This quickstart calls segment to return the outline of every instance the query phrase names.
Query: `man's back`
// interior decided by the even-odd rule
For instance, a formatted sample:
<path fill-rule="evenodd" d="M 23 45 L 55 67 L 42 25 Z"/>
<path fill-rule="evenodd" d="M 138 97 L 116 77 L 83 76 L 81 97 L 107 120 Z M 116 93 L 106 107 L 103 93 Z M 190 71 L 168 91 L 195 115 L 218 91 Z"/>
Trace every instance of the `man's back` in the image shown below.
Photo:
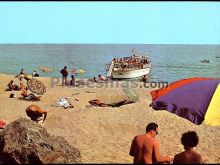
<path fill-rule="evenodd" d="M 173 163 L 176 164 L 203 164 L 202 156 L 199 154 L 193 151 L 191 152 L 183 151 L 185 152 L 180 153 L 176 155 L 175 155 Z"/>
<path fill-rule="evenodd" d="M 139 135 L 134 138 L 132 142 L 132 145 L 130 151 L 130 155 L 135 157 L 133 162 L 134 164 L 139 163 L 152 163 L 153 150 L 154 142 L 155 140 L 147 135 L 148 134 L 143 134 L 145 135 Z"/>
<path fill-rule="evenodd" d="M 155 156 L 154 154 L 154 150 L 153 150 L 154 148 L 155 138 L 153 138 L 148 135 L 146 135 L 145 140 L 143 146 L 143 153 L 144 163 L 145 163 L 149 164 L 148 163 L 152 164 L 154 160 L 152 160 L 153 156 Z"/>
<path fill-rule="evenodd" d="M 143 153 L 143 147 L 145 135 L 138 135 L 136 136 L 135 136 L 132 142 L 131 149 L 130 147 L 130 152 L 129 154 L 134 157 L 133 163 L 135 164 L 140 163 L 144 163 L 143 156 L 142 157 Z"/>

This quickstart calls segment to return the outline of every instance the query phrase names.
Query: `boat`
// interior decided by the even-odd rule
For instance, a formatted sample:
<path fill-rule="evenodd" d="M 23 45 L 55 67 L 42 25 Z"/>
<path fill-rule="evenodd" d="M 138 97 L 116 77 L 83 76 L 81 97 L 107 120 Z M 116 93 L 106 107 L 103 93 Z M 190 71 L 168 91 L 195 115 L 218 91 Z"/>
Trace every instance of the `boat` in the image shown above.
<path fill-rule="evenodd" d="M 129 79 L 141 77 L 149 74 L 151 67 L 151 59 L 145 54 L 141 54 L 137 53 L 133 48 L 131 56 L 120 58 L 114 58 L 109 65 L 108 63 L 106 68 L 107 72 L 107 77 L 110 77 L 114 79 Z"/>

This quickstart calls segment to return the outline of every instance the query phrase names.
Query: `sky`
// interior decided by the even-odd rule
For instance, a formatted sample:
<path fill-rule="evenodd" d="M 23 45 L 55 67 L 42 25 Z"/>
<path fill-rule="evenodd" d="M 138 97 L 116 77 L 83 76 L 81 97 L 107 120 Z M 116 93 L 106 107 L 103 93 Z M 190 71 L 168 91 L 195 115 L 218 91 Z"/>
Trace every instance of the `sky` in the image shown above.
<path fill-rule="evenodd" d="M 0 2 L 0 44 L 30 43 L 85 44 L 103 44 L 107 43 L 114 44 L 220 44 L 220 2 L 183 2 L 173 2 L 169 1 L 165 2 L 161 1 L 155 2 L 116 2 L 110 1 L 104 2 L 99 2 L 95 1 L 91 2 L 86 1 L 82 2 L 60 1 L 45 2 L 41 1 L 37 2 L 8 2 Z"/>

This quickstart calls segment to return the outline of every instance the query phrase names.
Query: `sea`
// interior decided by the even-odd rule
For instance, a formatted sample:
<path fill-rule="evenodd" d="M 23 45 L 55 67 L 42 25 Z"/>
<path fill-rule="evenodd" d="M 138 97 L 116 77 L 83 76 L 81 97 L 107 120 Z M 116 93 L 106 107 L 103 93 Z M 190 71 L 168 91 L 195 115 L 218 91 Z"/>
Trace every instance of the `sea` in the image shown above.
<path fill-rule="evenodd" d="M 211 77 L 220 78 L 220 45 L 179 45 L 135 44 L 0 44 L 0 73 L 15 75 L 23 68 L 25 73 L 31 74 L 34 69 L 43 77 L 60 77 L 60 71 L 65 65 L 70 72 L 69 77 L 70 77 L 72 69 L 83 70 L 86 72 L 77 75 L 77 78 L 87 79 L 95 76 L 107 74 L 105 66 L 110 63 L 113 58 L 117 58 L 130 56 L 132 49 L 138 52 L 146 55 L 151 58 L 152 67 L 149 75 L 148 76 L 150 80 L 155 82 L 162 81 L 171 82 L 190 77 Z M 38 69 L 42 66 L 45 66 L 51 68 L 52 72 L 43 72 Z M 201 63 L 203 59 L 209 60 L 209 63 Z"/>

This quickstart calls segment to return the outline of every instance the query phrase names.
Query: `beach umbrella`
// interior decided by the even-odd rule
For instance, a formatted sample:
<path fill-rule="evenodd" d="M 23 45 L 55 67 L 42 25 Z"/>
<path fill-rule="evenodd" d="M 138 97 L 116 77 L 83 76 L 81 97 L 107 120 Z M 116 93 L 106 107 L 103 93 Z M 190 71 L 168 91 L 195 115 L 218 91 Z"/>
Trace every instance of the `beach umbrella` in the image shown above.
<path fill-rule="evenodd" d="M 195 124 L 200 125 L 205 120 L 206 125 L 215 126 L 220 126 L 220 79 L 214 78 L 190 78 L 177 81 L 172 83 L 166 87 L 156 90 L 151 91 L 152 101 L 151 105 L 154 110 L 166 110 L 169 112 L 173 113 L 190 121 Z"/>
<path fill-rule="evenodd" d="M 44 84 L 40 81 L 36 79 L 30 79 L 28 80 L 27 81 L 27 86 L 30 91 L 38 95 L 42 95 L 46 92 L 46 88 Z"/>

